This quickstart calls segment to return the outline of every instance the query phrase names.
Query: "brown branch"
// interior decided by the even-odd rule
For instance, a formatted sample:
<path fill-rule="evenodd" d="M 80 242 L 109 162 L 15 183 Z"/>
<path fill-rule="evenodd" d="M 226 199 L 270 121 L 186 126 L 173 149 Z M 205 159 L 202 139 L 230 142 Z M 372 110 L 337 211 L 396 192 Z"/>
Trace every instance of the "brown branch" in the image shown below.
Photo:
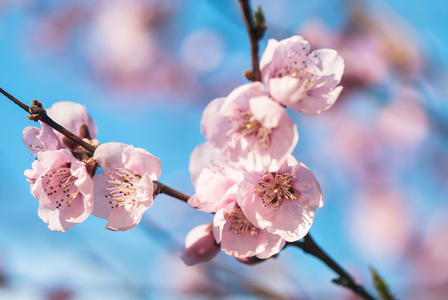
<path fill-rule="evenodd" d="M 330 257 L 316 244 L 309 233 L 304 237 L 304 242 L 292 242 L 287 245 L 292 245 L 301 248 L 305 252 L 314 256 L 320 260 L 340 276 L 336 283 L 350 289 L 355 293 L 360 296 L 364 299 L 369 300 L 375 300 L 364 288 L 364 287 L 356 282 L 350 274 L 349 274 Z"/>
<path fill-rule="evenodd" d="M 252 12 L 250 6 L 249 0 L 239 0 L 241 7 L 246 27 L 249 37 L 251 49 L 252 65 L 252 70 L 246 70 L 244 74 L 248 80 L 253 81 L 261 81 L 261 75 L 259 67 L 259 59 L 258 54 L 259 48 L 258 44 L 264 33 L 266 29 L 263 22 L 257 22 L 257 24 L 254 24 L 254 20 Z M 260 17 L 264 20 L 260 9 Z"/>
<path fill-rule="evenodd" d="M 154 193 L 154 197 L 158 195 L 158 194 L 162 194 L 162 193 L 182 201 L 186 203 L 190 197 L 190 196 L 184 194 L 176 190 L 157 181 L 154 181 L 155 187 Z"/>
<path fill-rule="evenodd" d="M 19 106 L 27 112 L 29 113 L 29 106 L 26 105 L 11 95 L 1 88 L 0 87 L 0 92 L 4 95 L 9 99 Z"/>

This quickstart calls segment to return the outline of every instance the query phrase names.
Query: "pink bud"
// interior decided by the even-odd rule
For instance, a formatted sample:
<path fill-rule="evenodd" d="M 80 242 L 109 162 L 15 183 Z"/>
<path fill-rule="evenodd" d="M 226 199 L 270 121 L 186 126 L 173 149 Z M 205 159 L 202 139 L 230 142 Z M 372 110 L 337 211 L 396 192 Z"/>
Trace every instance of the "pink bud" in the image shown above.
<path fill-rule="evenodd" d="M 189 232 L 186 237 L 184 249 L 182 250 L 181 257 L 185 264 L 189 266 L 208 261 L 215 257 L 220 250 L 221 250 L 220 245 L 216 244 L 215 240 L 213 236 L 213 227 L 212 223 L 208 223 L 196 227 Z"/>

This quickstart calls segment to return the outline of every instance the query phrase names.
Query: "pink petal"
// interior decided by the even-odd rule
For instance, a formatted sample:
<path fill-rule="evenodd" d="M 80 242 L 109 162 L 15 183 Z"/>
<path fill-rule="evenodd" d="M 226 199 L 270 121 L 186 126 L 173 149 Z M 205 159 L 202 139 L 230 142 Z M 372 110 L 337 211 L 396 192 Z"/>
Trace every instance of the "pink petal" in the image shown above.
<path fill-rule="evenodd" d="M 94 153 L 94 160 L 105 170 L 113 170 L 119 168 L 123 168 L 124 166 L 122 158 L 123 152 L 125 148 L 129 146 L 129 145 L 121 143 L 111 142 L 112 143 L 107 143 L 99 145 L 96 149 Z"/>
<path fill-rule="evenodd" d="M 195 195 L 188 200 L 188 204 L 194 208 L 198 209 L 202 211 L 211 213 L 216 211 L 222 204 L 225 199 L 221 199 L 229 189 L 236 183 L 235 179 L 222 176 L 220 173 L 215 173 L 208 169 L 204 169 L 198 179 L 197 182 Z"/>
<path fill-rule="evenodd" d="M 303 102 L 303 106 L 301 108 L 301 112 L 311 115 L 318 114 L 330 108 L 335 102 L 339 96 L 343 88 L 341 85 L 333 89 L 327 86 L 322 86 L 324 87 L 313 89 L 307 92 L 307 96 Z"/>
<path fill-rule="evenodd" d="M 297 78 L 290 76 L 285 76 L 280 78 L 276 77 L 269 80 L 269 91 L 272 97 L 277 101 L 283 105 L 291 108 L 299 112 L 301 112 L 304 105 L 302 102 L 306 95 L 306 91 L 301 80 Z"/>
<path fill-rule="evenodd" d="M 311 58 L 317 56 L 316 61 L 318 61 L 321 66 L 321 75 L 324 76 L 329 75 L 333 75 L 334 80 L 339 83 L 341 79 L 344 72 L 345 66 L 344 61 L 340 55 L 336 51 L 332 49 L 320 49 L 312 52 L 310 55 Z"/>
<path fill-rule="evenodd" d="M 303 163 L 299 162 L 298 166 L 294 168 L 295 179 L 291 184 L 294 190 L 299 192 L 300 196 L 297 199 L 302 207 L 309 209 L 315 209 L 319 208 L 323 206 L 322 193 L 321 188 L 317 180 L 314 175 Z"/>
<path fill-rule="evenodd" d="M 196 186 L 196 182 L 203 169 L 208 168 L 208 167 L 212 168 L 216 166 L 219 170 L 221 167 L 219 166 L 220 158 L 220 150 L 212 145 L 210 142 L 206 142 L 197 146 L 193 151 L 190 157 L 189 170 L 191 177 L 192 182 L 194 186 Z"/>
<path fill-rule="evenodd" d="M 152 180 L 157 180 L 161 175 L 161 160 L 142 148 L 134 148 L 131 144 L 123 150 L 123 164 L 125 169 L 132 170 L 134 174 L 142 175 L 146 173 L 149 174 Z"/>
<path fill-rule="evenodd" d="M 246 111 L 250 109 L 249 103 L 249 99 L 256 97 L 268 95 L 264 86 L 261 82 L 253 82 L 238 87 L 231 92 L 227 97 L 220 110 L 220 113 L 225 116 L 232 116 L 236 110 Z"/>
<path fill-rule="evenodd" d="M 250 111 L 252 112 L 254 117 L 266 128 L 273 128 L 277 127 L 280 121 L 283 117 L 287 117 L 285 112 L 285 108 L 280 105 L 268 97 L 266 96 L 261 96 L 259 97 L 254 97 L 249 100 Z"/>
<path fill-rule="evenodd" d="M 104 182 L 110 178 L 103 173 L 95 175 L 93 179 L 94 183 L 94 207 L 92 213 L 95 216 L 100 218 L 107 219 L 110 213 L 111 207 L 108 200 L 105 196 L 109 193 L 105 190 L 109 185 Z"/>
<path fill-rule="evenodd" d="M 201 130 L 204 137 L 218 147 L 223 147 L 227 140 L 226 133 L 230 129 L 230 125 L 228 121 L 228 117 L 221 115 L 220 112 L 222 106 L 226 98 L 217 98 L 210 102 L 205 109 L 202 116 L 201 121 Z"/>

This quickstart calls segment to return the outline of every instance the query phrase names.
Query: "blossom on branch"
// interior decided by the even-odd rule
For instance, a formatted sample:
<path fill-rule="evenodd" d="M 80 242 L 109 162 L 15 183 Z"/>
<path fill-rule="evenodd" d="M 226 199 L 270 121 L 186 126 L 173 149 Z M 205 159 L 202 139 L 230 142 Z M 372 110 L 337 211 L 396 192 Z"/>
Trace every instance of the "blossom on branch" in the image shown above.
<path fill-rule="evenodd" d="M 312 115 L 317 114 L 331 107 L 337 99 L 342 90 L 342 86 L 338 86 L 344 71 L 344 62 L 342 58 L 335 50 L 329 49 L 324 49 L 316 50 L 309 54 L 310 48 L 309 43 L 300 36 L 295 36 L 279 41 L 272 39 L 268 41 L 268 44 L 260 60 L 260 68 L 264 82 L 266 83 L 270 96 L 280 103 L 297 111 Z"/>
<path fill-rule="evenodd" d="M 94 215 L 101 218 L 107 219 L 106 229 L 123 231 L 135 227 L 140 221 L 145 211 L 152 206 L 153 202 L 154 185 L 152 180 L 157 180 L 161 174 L 161 160 L 141 148 L 135 148 L 131 145 L 113 142 L 103 144 L 98 147 L 94 154 L 94 159 L 104 172 L 94 177 L 95 187 L 95 206 L 93 212 Z"/>
<path fill-rule="evenodd" d="M 65 231 L 77 224 L 84 221 L 91 213 L 93 208 L 93 181 L 84 162 L 81 162 L 74 158 L 70 152 L 64 149 L 56 150 L 41 151 L 37 153 L 37 159 L 32 165 L 32 170 L 25 170 L 26 179 L 31 183 L 31 192 L 39 202 L 38 216 L 45 222 L 51 230 L 58 231 Z"/>
<path fill-rule="evenodd" d="M 259 228 L 265 229 L 270 233 L 279 235 L 288 242 L 296 241 L 304 237 L 308 232 L 312 224 L 316 209 L 323 205 L 321 187 L 311 171 L 302 163 L 297 161 L 293 156 L 289 156 L 287 162 L 274 172 L 272 171 L 245 173 L 243 182 L 242 180 L 238 186 L 237 199 L 239 205 L 250 223 Z"/>
<path fill-rule="evenodd" d="M 280 166 L 292 152 L 298 141 L 298 134 L 295 123 L 287 116 L 284 108 L 267 96 L 265 88 L 261 82 L 255 82 L 240 86 L 231 92 L 227 98 L 219 98 L 212 101 L 206 108 L 202 116 L 201 125 L 202 132 L 206 139 L 219 148 L 222 148 L 222 155 L 233 168 L 248 171 L 259 171 L 270 165 L 275 168 Z"/>

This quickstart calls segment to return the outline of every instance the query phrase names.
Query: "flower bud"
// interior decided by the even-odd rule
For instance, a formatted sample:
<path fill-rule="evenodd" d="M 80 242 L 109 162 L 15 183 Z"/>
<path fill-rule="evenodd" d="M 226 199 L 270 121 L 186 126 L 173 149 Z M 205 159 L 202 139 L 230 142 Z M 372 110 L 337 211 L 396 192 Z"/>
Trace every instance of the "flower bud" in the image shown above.
<path fill-rule="evenodd" d="M 212 223 L 208 223 L 196 227 L 190 231 L 186 237 L 184 249 L 182 250 L 181 257 L 185 264 L 189 266 L 208 261 L 215 257 L 220 250 L 221 250 L 220 245 L 216 244 L 213 234 L 213 227 Z"/>

